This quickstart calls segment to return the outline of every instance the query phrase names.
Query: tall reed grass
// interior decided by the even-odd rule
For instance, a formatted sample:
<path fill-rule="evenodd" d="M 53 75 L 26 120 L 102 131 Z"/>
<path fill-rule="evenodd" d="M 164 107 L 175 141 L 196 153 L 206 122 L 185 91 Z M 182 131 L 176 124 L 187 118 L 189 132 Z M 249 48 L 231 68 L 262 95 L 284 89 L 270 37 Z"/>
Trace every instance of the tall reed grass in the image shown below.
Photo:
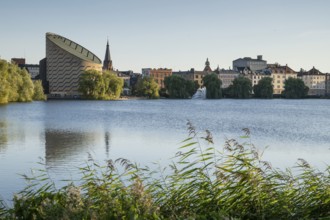
<path fill-rule="evenodd" d="M 270 163 L 262 160 L 262 155 L 250 142 L 248 129 L 244 129 L 243 144 L 231 138 L 226 140 L 224 146 L 220 148 L 214 146 L 212 135 L 208 130 L 201 136 L 189 121 L 188 124 L 189 137 L 183 141 L 178 153 L 172 158 L 172 162 L 168 167 L 156 169 L 141 167 L 124 159 L 110 160 L 103 166 L 90 159 L 85 167 L 80 168 L 82 177 L 79 183 L 69 183 L 64 187 L 57 189 L 45 171 L 39 170 L 40 175 L 23 177 L 28 181 L 28 186 L 13 197 L 13 207 L 8 207 L 0 201 L 0 218 L 5 219 L 330 219 L 330 165 L 322 172 L 309 165 L 304 159 L 299 159 L 295 167 L 284 170 L 273 168 Z"/>

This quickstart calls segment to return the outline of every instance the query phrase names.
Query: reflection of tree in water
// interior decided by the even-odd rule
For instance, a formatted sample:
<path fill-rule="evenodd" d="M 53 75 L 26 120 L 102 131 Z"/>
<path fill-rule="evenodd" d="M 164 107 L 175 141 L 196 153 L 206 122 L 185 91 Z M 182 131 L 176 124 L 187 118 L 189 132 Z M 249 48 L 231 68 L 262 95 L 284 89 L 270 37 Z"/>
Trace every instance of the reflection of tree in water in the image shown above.
<path fill-rule="evenodd" d="M 3 121 L 0 121 L 0 152 L 3 151 L 5 151 L 7 146 L 8 139 L 7 128 L 7 123 Z"/>
<path fill-rule="evenodd" d="M 77 132 L 57 130 L 46 130 L 45 135 L 45 157 L 47 166 L 55 166 L 68 164 L 72 161 L 78 161 L 82 157 L 78 155 L 84 154 L 86 155 L 90 151 L 89 147 L 94 146 L 95 134 L 91 133 Z"/>

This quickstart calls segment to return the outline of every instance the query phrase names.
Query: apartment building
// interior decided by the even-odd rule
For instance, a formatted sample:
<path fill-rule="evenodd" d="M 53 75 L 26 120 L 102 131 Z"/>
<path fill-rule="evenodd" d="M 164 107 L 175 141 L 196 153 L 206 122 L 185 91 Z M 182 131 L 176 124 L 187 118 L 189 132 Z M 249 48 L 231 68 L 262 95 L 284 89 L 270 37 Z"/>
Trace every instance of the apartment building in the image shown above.
<path fill-rule="evenodd" d="M 165 77 L 171 76 L 172 74 L 172 69 L 162 68 L 155 69 L 147 68 L 143 68 L 142 71 L 142 76 L 147 76 L 152 77 L 159 86 L 159 88 L 165 88 L 165 86 L 164 81 Z"/>
<path fill-rule="evenodd" d="M 321 96 L 325 95 L 326 91 L 326 74 L 323 73 L 314 67 L 312 69 L 308 71 L 304 71 L 302 70 L 298 73 L 298 77 L 302 79 L 306 86 L 309 88 L 308 95 L 313 96 Z"/>
<path fill-rule="evenodd" d="M 273 84 L 274 94 L 281 94 L 284 90 L 285 80 L 291 77 L 293 78 L 297 78 L 297 72 L 296 72 L 286 65 L 284 66 L 277 64 L 269 64 L 267 68 L 267 70 L 269 70 L 273 79 Z"/>

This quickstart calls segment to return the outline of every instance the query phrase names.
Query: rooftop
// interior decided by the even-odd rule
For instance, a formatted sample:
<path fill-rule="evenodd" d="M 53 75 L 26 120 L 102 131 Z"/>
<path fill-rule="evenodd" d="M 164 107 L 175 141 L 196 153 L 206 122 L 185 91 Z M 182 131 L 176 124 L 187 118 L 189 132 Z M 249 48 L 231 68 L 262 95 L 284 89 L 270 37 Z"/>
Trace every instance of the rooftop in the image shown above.
<path fill-rule="evenodd" d="M 267 69 L 270 69 L 272 73 L 297 73 L 287 65 L 283 66 L 276 63 L 274 64 L 269 64 L 267 65 Z"/>
<path fill-rule="evenodd" d="M 261 61 L 266 62 L 266 61 L 262 59 L 262 55 L 258 55 L 257 58 L 258 59 L 254 59 L 250 57 L 239 58 L 233 61 L 243 60 L 248 61 Z"/>
<path fill-rule="evenodd" d="M 100 64 L 102 63 L 100 59 L 93 53 L 88 50 L 82 46 L 66 38 L 56 34 L 48 32 L 47 34 L 46 32 L 46 38 L 47 38 L 57 45 L 59 47 L 75 56 L 84 60 Z"/>

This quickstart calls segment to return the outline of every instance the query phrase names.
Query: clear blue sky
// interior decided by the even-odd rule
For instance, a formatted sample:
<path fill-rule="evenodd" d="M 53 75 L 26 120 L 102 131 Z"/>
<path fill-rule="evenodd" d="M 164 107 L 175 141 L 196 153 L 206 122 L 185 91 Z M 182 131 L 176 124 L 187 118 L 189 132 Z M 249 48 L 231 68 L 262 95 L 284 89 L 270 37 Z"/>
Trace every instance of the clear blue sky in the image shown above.
<path fill-rule="evenodd" d="M 1 33 L 0 38 L 0 57 L 9 61 L 12 57 L 25 57 L 28 63 L 38 63 L 40 59 L 45 58 L 45 32 L 52 32 L 68 38 L 82 45 L 93 52 L 103 60 L 104 56 L 107 37 L 109 37 L 111 55 L 115 69 L 141 71 L 141 68 L 170 68 L 174 70 L 203 69 L 207 56 L 213 69 L 219 65 L 221 69 L 231 67 L 233 60 L 241 57 L 263 55 L 264 59 L 271 63 L 287 64 L 295 70 L 303 68 L 308 70 L 314 66 L 323 72 L 330 72 L 330 0 L 324 0 L 148 0 L 15 0 L 1 0 L 0 7 Z"/>

